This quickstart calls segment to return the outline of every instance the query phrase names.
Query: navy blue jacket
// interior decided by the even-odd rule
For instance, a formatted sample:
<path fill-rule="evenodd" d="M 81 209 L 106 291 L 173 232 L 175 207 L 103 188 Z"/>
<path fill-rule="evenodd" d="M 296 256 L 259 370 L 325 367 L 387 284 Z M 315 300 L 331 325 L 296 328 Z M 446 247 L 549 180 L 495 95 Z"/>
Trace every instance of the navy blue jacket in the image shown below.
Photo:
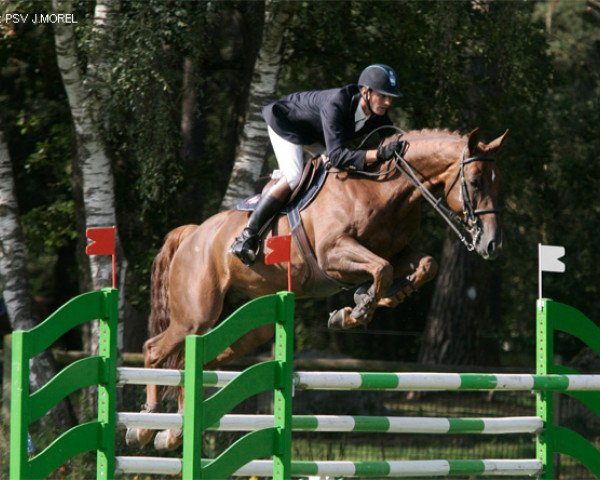
<path fill-rule="evenodd" d="M 361 97 L 358 85 L 348 85 L 342 88 L 294 93 L 263 107 L 262 114 L 266 122 L 278 135 L 296 145 L 309 145 L 317 142 L 325 145 L 327 154 L 332 165 L 341 168 L 349 168 L 364 169 L 365 157 L 365 150 L 351 150 L 345 147 L 346 141 L 368 134 L 378 127 L 393 124 L 387 114 L 383 116 L 371 115 L 359 131 L 355 132 L 355 124 L 354 115 Z M 393 132 L 382 130 L 388 134 Z"/>

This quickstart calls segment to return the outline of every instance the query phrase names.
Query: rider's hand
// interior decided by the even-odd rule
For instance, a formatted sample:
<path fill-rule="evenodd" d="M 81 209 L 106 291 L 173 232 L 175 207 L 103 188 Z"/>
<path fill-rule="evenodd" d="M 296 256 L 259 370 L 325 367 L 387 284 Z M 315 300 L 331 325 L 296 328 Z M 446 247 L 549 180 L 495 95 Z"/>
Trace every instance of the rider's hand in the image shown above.
<path fill-rule="evenodd" d="M 405 144 L 405 140 L 394 140 L 383 146 L 383 142 L 378 146 L 377 151 L 377 159 L 380 163 L 388 160 L 393 157 L 395 153 L 402 154 Z"/>

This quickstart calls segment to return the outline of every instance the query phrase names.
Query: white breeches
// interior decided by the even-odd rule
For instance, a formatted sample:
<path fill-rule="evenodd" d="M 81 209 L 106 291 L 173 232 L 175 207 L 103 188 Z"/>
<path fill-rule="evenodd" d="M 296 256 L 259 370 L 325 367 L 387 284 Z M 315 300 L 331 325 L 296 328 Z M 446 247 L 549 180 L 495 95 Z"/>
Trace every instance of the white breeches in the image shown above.
<path fill-rule="evenodd" d="M 304 149 L 312 156 L 323 153 L 325 149 L 321 144 L 314 144 L 306 146 L 296 145 L 281 137 L 269 126 L 268 131 L 271 142 L 277 161 L 280 170 L 273 172 L 273 179 L 284 175 L 291 189 L 294 190 L 300 181 L 304 164 Z"/>

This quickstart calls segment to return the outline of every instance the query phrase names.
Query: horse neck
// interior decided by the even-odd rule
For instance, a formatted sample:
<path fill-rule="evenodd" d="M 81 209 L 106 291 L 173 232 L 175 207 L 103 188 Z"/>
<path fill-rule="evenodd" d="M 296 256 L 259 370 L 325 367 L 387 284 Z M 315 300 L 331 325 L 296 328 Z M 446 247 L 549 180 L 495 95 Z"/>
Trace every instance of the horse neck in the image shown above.
<path fill-rule="evenodd" d="M 415 142 L 411 144 L 405 158 L 413 169 L 418 178 L 422 181 L 426 188 L 430 189 L 439 185 L 447 186 L 455 176 L 459 167 L 460 151 L 462 146 L 459 140 L 442 142 Z"/>

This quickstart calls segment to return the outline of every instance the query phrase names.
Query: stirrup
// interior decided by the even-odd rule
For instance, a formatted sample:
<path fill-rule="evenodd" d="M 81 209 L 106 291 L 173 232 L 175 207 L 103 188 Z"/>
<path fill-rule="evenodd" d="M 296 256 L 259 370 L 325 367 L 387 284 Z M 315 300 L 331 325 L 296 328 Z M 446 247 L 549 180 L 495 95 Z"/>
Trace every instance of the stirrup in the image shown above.
<path fill-rule="evenodd" d="M 260 244 L 258 235 L 251 234 L 245 229 L 234 241 L 231 247 L 230 251 L 242 261 L 246 266 L 252 266 L 256 260 Z M 257 245 L 253 249 L 253 242 Z"/>

